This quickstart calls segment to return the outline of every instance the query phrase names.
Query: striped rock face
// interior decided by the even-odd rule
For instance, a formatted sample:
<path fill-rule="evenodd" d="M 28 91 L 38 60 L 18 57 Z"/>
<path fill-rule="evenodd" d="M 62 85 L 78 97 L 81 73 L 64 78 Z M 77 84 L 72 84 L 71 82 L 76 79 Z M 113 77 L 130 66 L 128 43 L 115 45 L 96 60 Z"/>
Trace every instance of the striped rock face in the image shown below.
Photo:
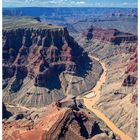
<path fill-rule="evenodd" d="M 43 106 L 57 100 L 64 98 L 68 94 L 77 95 L 90 88 L 95 84 L 95 81 L 93 82 L 87 87 L 86 86 L 85 76 L 87 76 L 89 72 L 92 72 L 92 64 L 89 62 L 93 62 L 89 58 L 87 54 L 69 34 L 66 28 L 56 29 L 45 29 L 23 28 L 16 29 L 3 30 L 3 88 L 4 94 L 3 99 L 5 102 L 21 104 L 27 106 Z M 88 77 L 88 79 L 96 76 L 92 76 Z M 96 62 L 99 68 L 101 66 Z M 101 74 L 97 73 L 97 77 Z"/>
<path fill-rule="evenodd" d="M 133 34 L 129 33 L 122 32 L 116 29 L 104 29 L 91 26 L 88 30 L 87 28 L 87 32 L 83 33 L 83 35 L 86 35 L 87 39 L 88 40 L 95 39 L 99 40 L 103 42 L 109 42 L 113 44 L 120 45 L 118 44 L 126 42 L 128 43 L 132 43 L 137 42 L 137 36 Z"/>

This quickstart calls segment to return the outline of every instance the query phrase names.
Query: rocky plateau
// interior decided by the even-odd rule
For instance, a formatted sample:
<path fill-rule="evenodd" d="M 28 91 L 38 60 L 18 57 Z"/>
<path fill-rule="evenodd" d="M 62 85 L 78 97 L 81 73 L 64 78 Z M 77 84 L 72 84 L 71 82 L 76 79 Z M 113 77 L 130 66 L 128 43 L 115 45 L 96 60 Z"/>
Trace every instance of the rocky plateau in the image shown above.
<path fill-rule="evenodd" d="M 14 104 L 20 104 L 24 106 L 32 107 L 36 106 L 39 107 L 47 105 L 53 102 L 64 98 L 69 95 L 78 95 L 92 88 L 95 84 L 102 72 L 102 69 L 98 61 L 90 59 L 87 54 L 69 34 L 66 28 L 61 27 L 56 29 L 52 27 L 52 29 L 48 28 L 44 29 L 44 24 L 42 28 L 37 27 L 35 28 L 31 23 L 30 28 L 24 28 L 19 26 L 14 29 L 10 29 L 5 27 L 3 33 L 3 101 L 7 103 Z M 19 22 L 16 20 L 17 24 Z M 89 79 L 93 79 L 92 81 Z"/>

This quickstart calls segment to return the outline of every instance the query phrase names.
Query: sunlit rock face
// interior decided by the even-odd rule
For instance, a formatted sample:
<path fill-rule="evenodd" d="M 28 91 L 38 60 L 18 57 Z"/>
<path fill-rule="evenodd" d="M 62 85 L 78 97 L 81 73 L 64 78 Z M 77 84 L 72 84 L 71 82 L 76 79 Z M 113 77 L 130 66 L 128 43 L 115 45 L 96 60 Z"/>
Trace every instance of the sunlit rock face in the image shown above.
<path fill-rule="evenodd" d="M 26 112 L 27 113 L 13 115 L 8 119 L 3 122 L 3 140 L 11 139 L 24 139 L 31 140 L 29 139 L 46 140 L 72 140 L 74 139 L 83 140 L 90 139 L 88 140 L 96 139 L 100 140 L 101 138 L 106 140 L 110 140 L 114 137 L 115 139 L 115 135 L 110 133 L 110 132 L 107 128 L 106 130 L 101 128 L 100 125 L 101 122 L 96 118 L 89 114 L 84 111 L 80 110 L 74 102 L 75 101 L 69 100 L 50 104 L 47 108 L 41 109 L 36 112 L 31 110 Z"/>
<path fill-rule="evenodd" d="M 18 104 L 25 106 L 44 106 L 64 98 L 65 97 L 70 94 L 76 96 L 92 88 L 96 83 L 102 72 L 101 66 L 99 62 L 88 57 L 87 53 L 78 44 L 69 34 L 66 28 L 48 29 L 28 28 L 20 28 L 16 29 L 3 30 L 3 101 L 7 103 Z"/>
<path fill-rule="evenodd" d="M 3 74 L 3 78 L 5 79 L 10 78 L 14 76 L 16 77 L 15 81 L 12 83 L 11 90 L 14 92 L 18 91 L 22 85 L 23 80 L 28 76 L 34 78 L 35 80 L 35 86 L 46 87 L 47 85 L 47 81 L 53 77 L 57 76 L 59 74 L 64 71 L 69 72 L 75 74 L 80 74 L 80 67 L 82 67 L 82 60 L 84 60 L 88 58 L 86 53 L 83 52 L 83 49 L 78 46 L 78 45 L 71 36 L 69 36 L 67 29 L 50 30 L 44 29 L 14 29 L 16 30 L 3 31 L 3 70 L 4 70 Z"/>
<path fill-rule="evenodd" d="M 86 37 L 87 35 L 87 40 L 95 39 L 106 42 L 111 42 L 111 43 L 119 45 L 121 43 L 125 42 L 129 43 L 132 42 L 136 42 L 137 40 L 137 36 L 130 33 L 125 33 L 120 31 L 116 29 L 107 29 L 97 28 L 92 26 L 87 30 Z"/>

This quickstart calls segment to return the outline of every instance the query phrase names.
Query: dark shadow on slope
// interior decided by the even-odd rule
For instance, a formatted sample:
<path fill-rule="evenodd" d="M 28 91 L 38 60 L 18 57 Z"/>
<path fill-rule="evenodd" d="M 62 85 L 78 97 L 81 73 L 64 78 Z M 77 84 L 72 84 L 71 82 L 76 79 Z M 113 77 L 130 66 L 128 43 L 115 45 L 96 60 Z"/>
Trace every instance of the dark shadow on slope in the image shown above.
<path fill-rule="evenodd" d="M 23 84 L 23 80 L 28 76 L 28 63 L 26 63 L 29 53 L 29 48 L 33 45 L 41 46 L 44 48 L 44 52 L 41 53 L 39 57 L 38 62 L 33 62 L 41 66 L 41 71 L 38 72 L 40 73 L 35 73 L 34 77 L 32 78 L 35 78 L 35 86 L 44 87 L 48 88 L 50 90 L 56 89 L 60 89 L 61 87 L 61 82 L 59 78 L 59 75 L 63 72 L 70 73 L 77 76 L 81 77 L 85 77 L 91 69 L 92 67 L 90 58 L 88 56 L 87 52 L 84 52 L 83 48 L 79 46 L 77 42 L 74 39 L 74 38 L 69 35 L 68 31 L 64 27 L 64 30 L 58 30 L 54 31 L 48 30 L 44 30 L 22 29 L 18 29 L 14 31 L 7 32 L 3 32 L 3 36 L 7 39 L 5 39 L 5 43 L 3 45 L 3 49 L 5 53 L 3 56 L 4 65 L 3 68 L 3 79 L 5 79 L 10 78 L 14 76 L 16 77 L 14 81 L 11 85 L 10 93 L 11 92 L 12 93 L 16 92 L 20 90 Z M 41 79 L 44 75 L 44 83 L 40 81 L 39 85 L 37 79 L 36 81 L 36 76 L 37 76 L 44 71 L 48 70 L 46 69 L 49 69 L 50 75 L 45 73 L 41 75 Z M 5 80 L 3 83 L 3 88 L 5 88 L 8 84 L 9 83 Z M 36 36 L 30 37 L 32 33 L 36 33 L 38 35 Z M 12 62 L 16 59 L 18 66 Z M 14 46 L 17 39 L 18 42 L 16 46 L 18 46 L 17 48 Z M 11 67 L 6 65 L 7 63 L 11 63 L 11 65 Z M 14 57 L 13 61 L 11 62 L 11 58 L 13 55 Z M 65 44 L 67 44 L 67 48 L 65 49 L 64 43 Z M 8 48 L 12 48 L 11 52 Z M 41 64 L 39 63 L 41 57 Z M 47 64 L 49 66 L 43 66 Z M 12 36 L 14 36 L 14 40 L 13 38 Z M 14 66 L 13 68 L 12 66 L 13 64 Z"/>
<path fill-rule="evenodd" d="M 92 131 L 91 132 L 90 137 L 92 137 L 98 134 L 102 133 L 102 131 L 99 126 L 97 122 L 94 122 L 92 127 Z"/>
<path fill-rule="evenodd" d="M 92 68 L 91 62 L 92 62 L 90 58 L 88 56 L 87 52 L 84 52 L 84 49 L 78 45 L 77 41 L 76 43 L 73 37 L 69 36 L 68 40 L 67 41 L 70 47 L 72 48 L 73 52 L 73 58 L 74 56 L 73 60 L 76 64 L 76 68 L 75 75 L 82 77 L 86 77 L 84 76 L 88 74 L 88 70 L 89 72 Z"/>
<path fill-rule="evenodd" d="M 81 136 L 82 136 L 86 139 L 90 138 L 89 137 L 88 131 L 87 130 L 84 124 L 84 119 L 82 115 L 80 114 L 78 117 L 75 113 L 75 118 L 78 123 L 80 127 L 80 132 Z"/>
<path fill-rule="evenodd" d="M 12 113 L 7 110 L 5 105 L 6 104 L 2 103 L 2 117 L 3 119 L 7 119 L 12 116 Z"/>

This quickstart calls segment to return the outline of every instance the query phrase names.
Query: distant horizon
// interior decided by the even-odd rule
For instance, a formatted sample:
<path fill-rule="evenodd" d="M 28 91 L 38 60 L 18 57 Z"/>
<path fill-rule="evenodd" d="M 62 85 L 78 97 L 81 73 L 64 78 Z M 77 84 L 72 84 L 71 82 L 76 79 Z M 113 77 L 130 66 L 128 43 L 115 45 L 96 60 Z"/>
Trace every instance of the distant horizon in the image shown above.
<path fill-rule="evenodd" d="M 55 7 L 53 8 L 58 7 L 115 7 L 119 8 L 117 7 L 126 8 L 138 8 L 138 0 L 2 0 L 2 6 L 3 8 L 22 7 Z"/>
<path fill-rule="evenodd" d="M 93 6 L 89 7 L 91 6 L 86 6 L 80 7 L 76 6 L 70 7 L 71 6 L 67 7 L 69 6 L 61 7 L 53 7 L 49 6 L 51 7 L 47 7 L 37 6 L 39 7 L 35 6 L 19 6 L 17 7 L 1 7 L 4 8 L 121 8 L 128 9 L 129 8 L 138 9 L 138 7 L 98 7 L 94 6 L 96 7 Z"/>

